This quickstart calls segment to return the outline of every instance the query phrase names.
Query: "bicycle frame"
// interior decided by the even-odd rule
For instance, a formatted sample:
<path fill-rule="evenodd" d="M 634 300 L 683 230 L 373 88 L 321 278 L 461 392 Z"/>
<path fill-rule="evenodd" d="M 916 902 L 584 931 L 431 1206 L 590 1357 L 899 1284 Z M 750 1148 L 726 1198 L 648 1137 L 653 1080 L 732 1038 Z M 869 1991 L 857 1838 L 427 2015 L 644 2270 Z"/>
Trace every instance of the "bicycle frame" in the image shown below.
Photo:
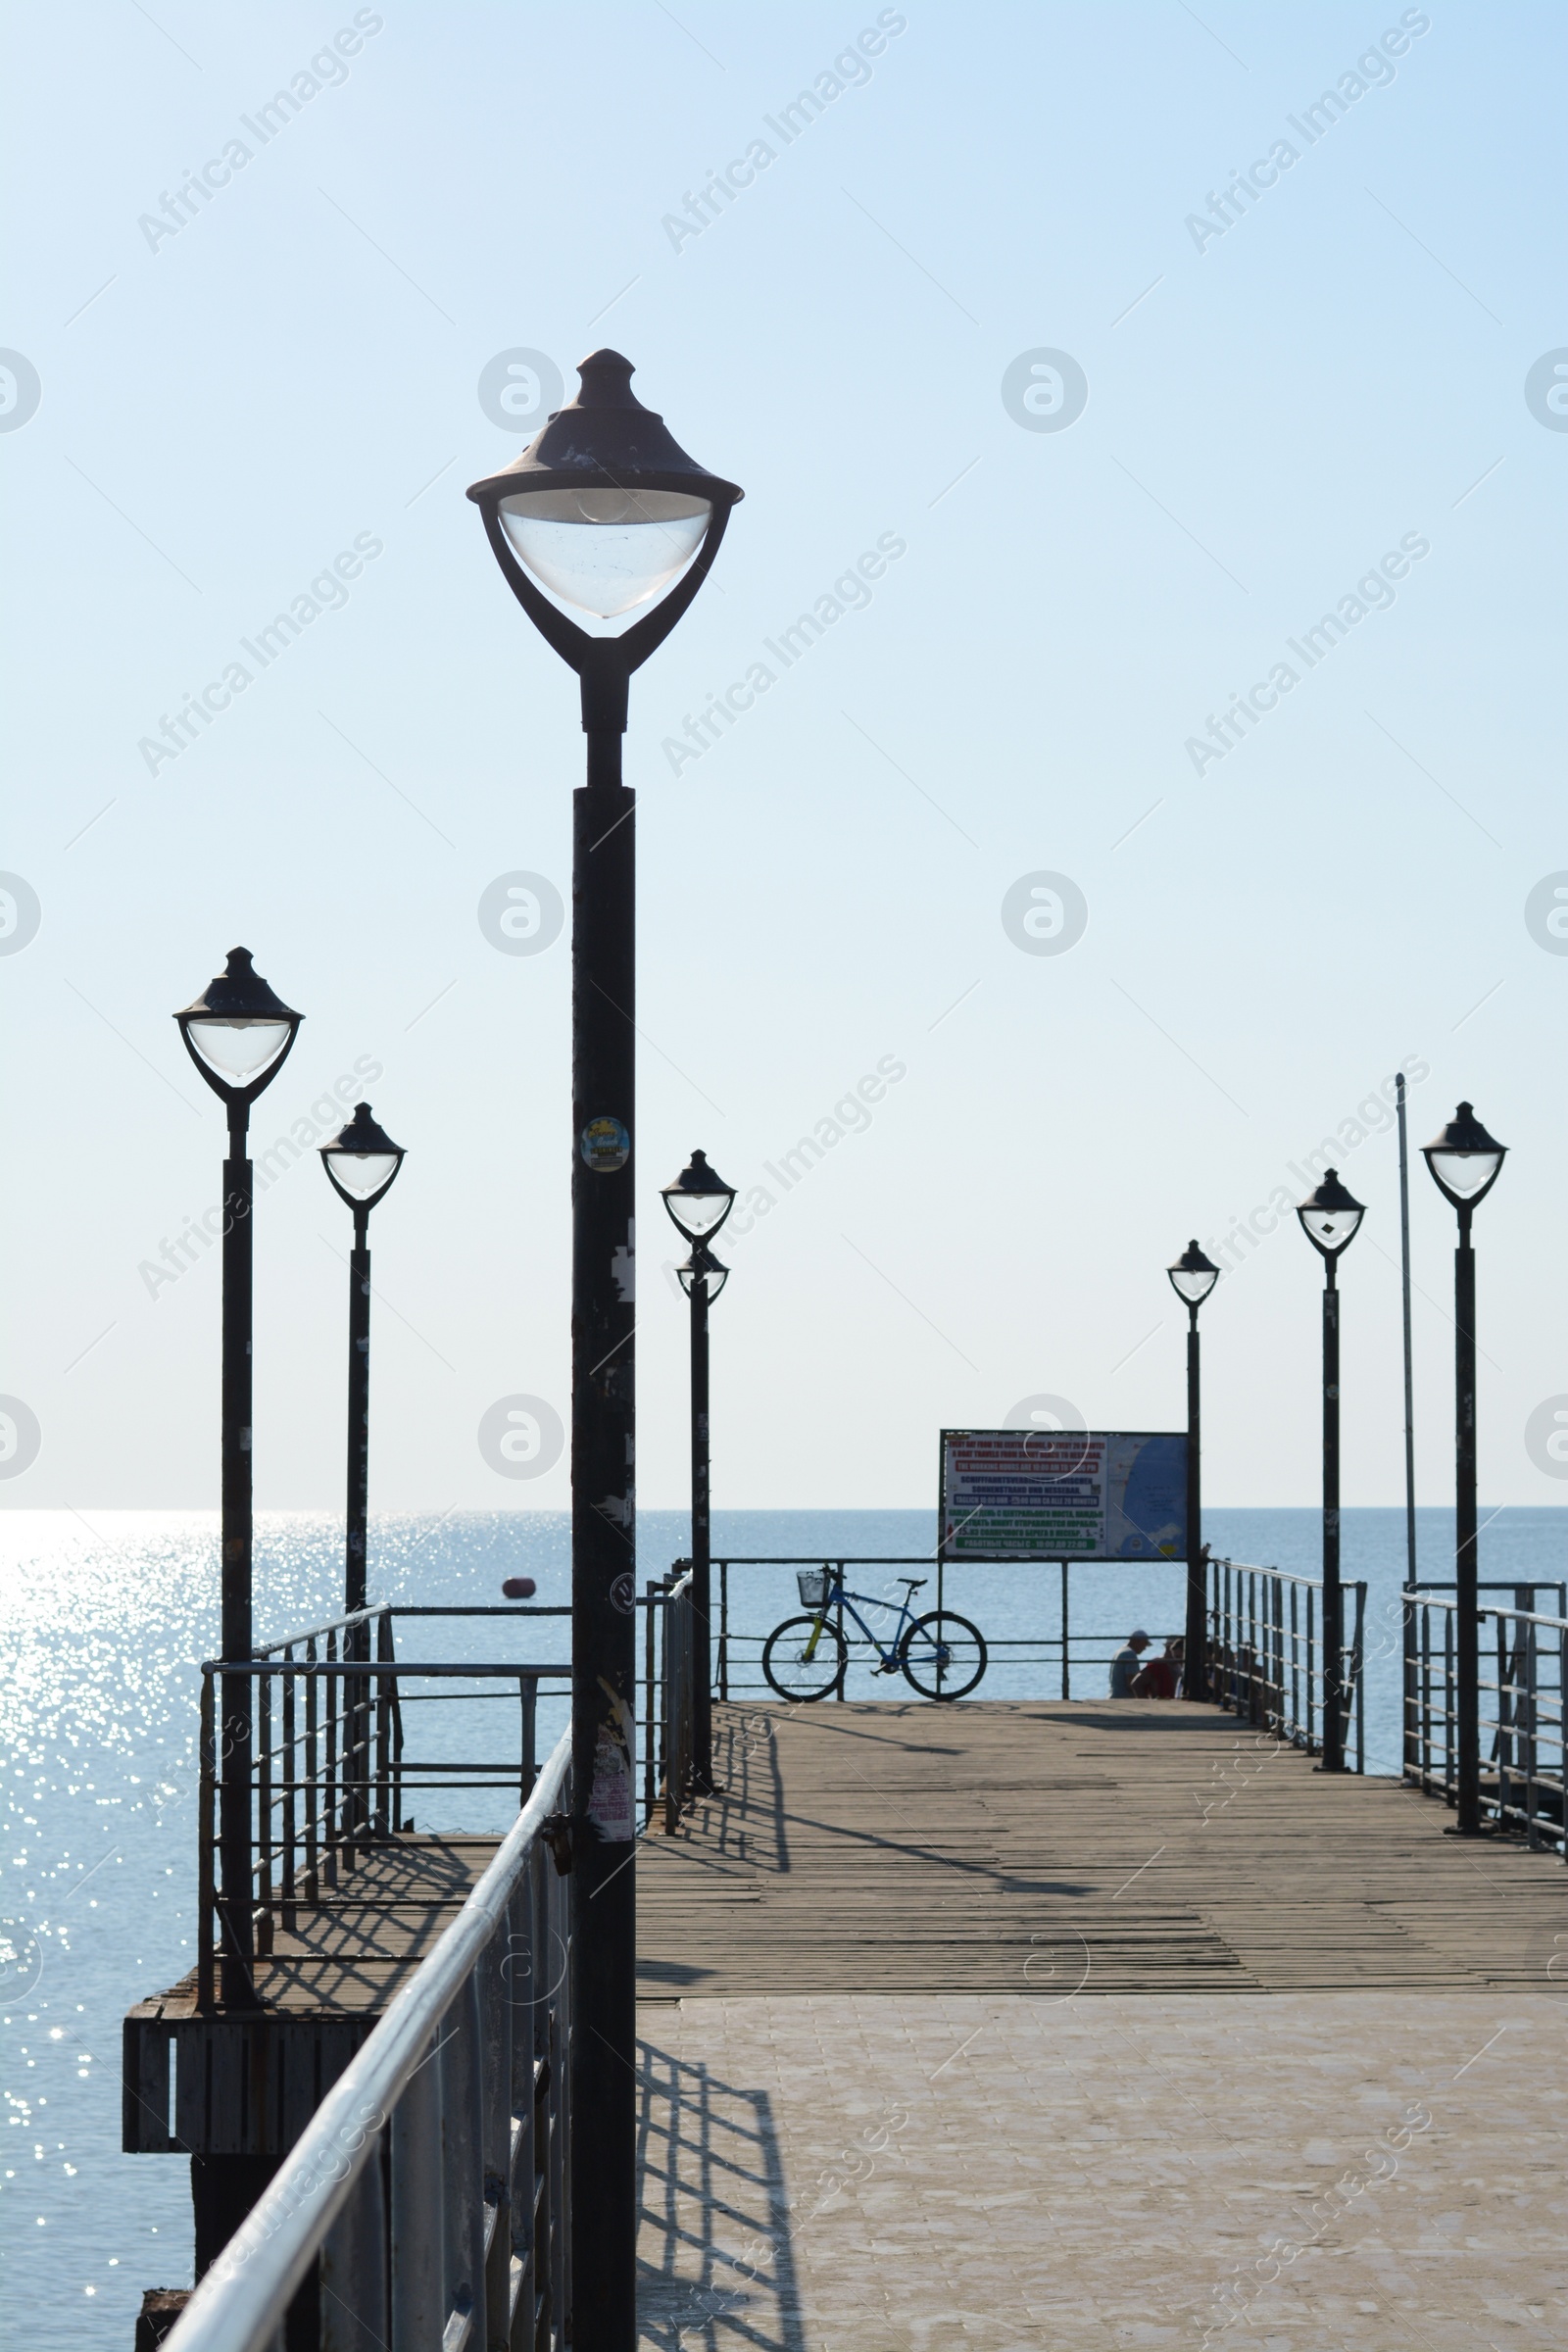
<path fill-rule="evenodd" d="M 817 1642 L 830 1611 L 836 1607 L 847 1607 L 862 1637 L 877 1652 L 883 1668 L 889 1672 L 897 1670 L 901 1662 L 898 1654 L 906 1624 L 913 1621 L 912 1595 L 906 1589 L 900 1610 L 899 1620 L 890 1644 L 884 1647 L 854 1604 L 858 1600 L 870 1607 L 885 1607 L 891 1604 L 872 1596 L 849 1592 L 838 1579 L 833 1581 L 816 1615 L 816 1623 L 804 1654 L 808 1663 L 814 1658 Z"/>

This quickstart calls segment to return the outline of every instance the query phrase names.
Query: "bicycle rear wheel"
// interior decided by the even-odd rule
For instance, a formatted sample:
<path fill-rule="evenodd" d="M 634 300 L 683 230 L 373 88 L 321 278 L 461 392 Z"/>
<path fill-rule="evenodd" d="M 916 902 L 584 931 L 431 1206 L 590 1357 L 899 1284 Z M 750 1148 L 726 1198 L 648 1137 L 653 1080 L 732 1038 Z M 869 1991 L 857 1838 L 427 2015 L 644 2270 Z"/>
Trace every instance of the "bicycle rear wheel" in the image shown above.
<path fill-rule="evenodd" d="M 986 1670 L 988 1653 L 983 1637 L 971 1622 L 949 1610 L 929 1612 L 913 1621 L 903 1638 L 899 1657 L 906 1679 L 922 1696 L 951 1700 L 964 1696 L 978 1685 Z"/>
<path fill-rule="evenodd" d="M 837 1629 L 814 1615 L 803 1615 L 782 1622 L 769 1636 L 762 1654 L 762 1673 L 773 1690 L 790 1702 L 808 1702 L 825 1697 L 840 1684 L 847 1662 L 847 1645 Z"/>

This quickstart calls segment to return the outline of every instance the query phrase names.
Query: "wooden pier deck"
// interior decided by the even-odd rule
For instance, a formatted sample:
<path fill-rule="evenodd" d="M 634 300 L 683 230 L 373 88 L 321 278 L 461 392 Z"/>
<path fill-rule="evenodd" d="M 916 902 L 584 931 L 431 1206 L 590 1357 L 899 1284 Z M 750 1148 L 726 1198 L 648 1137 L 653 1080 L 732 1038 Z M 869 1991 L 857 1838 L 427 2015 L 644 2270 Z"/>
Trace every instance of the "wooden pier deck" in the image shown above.
<path fill-rule="evenodd" d="M 639 1850 L 642 2144 L 640 2339 L 648 2347 L 761 2352 L 1100 2352 L 1132 2345 L 1180 2352 L 1556 2352 L 1568 2338 L 1568 2250 L 1559 2222 L 1568 2149 L 1560 2092 L 1568 2051 L 1568 1873 L 1554 1856 L 1445 1836 L 1452 1815 L 1390 1781 L 1331 1778 L 1220 1711 L 1181 1706 L 834 1704 L 716 1710 L 721 1791 L 670 1838 L 652 1832 Z"/>
<path fill-rule="evenodd" d="M 1302 1755 L 1217 1709 L 1173 1705 L 981 1702 L 941 1709 L 916 1702 L 715 1709 L 715 1774 L 724 1793 L 700 1805 L 675 1838 L 647 1838 L 639 1859 L 640 1984 L 644 1994 L 900 1990 L 1200 1992 L 1400 1988 L 1458 1991 L 1542 1986 L 1555 1951 L 1568 1980 L 1568 1871 L 1517 1845 L 1449 1838 L 1447 1810 L 1389 1780 L 1324 1776 Z"/>

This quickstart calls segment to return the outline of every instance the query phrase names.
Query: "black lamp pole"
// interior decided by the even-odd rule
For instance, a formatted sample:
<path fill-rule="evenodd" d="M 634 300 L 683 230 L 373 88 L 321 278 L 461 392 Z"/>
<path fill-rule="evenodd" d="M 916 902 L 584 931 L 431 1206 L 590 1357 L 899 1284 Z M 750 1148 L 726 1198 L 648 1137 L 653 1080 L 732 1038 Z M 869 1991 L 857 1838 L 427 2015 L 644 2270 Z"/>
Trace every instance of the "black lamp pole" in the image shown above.
<path fill-rule="evenodd" d="M 573 1784 L 571 1848 L 576 1886 L 571 1959 L 573 2319 L 576 2352 L 631 2352 L 635 2341 L 636 2128 L 634 1819 L 635 1661 L 634 1356 L 635 889 L 633 794 L 621 781 L 629 679 L 684 613 L 706 577 L 741 490 L 699 467 L 630 391 L 631 363 L 601 350 L 580 365 L 580 390 L 514 463 L 468 488 L 508 585 L 548 643 L 579 674 L 587 774 L 573 806 L 572 1432 Z M 590 636 L 551 597 L 608 620 L 659 598 L 651 612 L 615 636 Z"/>
<path fill-rule="evenodd" d="M 1457 1831 L 1463 1837 L 1481 1833 L 1476 1392 L 1475 1261 L 1470 1233 L 1473 1211 L 1494 1183 L 1507 1152 L 1477 1120 L 1470 1102 L 1460 1102 L 1454 1117 L 1423 1152 L 1434 1180 L 1457 1212 L 1458 1240 L 1455 1255 L 1455 1719 L 1451 1734 L 1457 1745 L 1455 1773 Z"/>
<path fill-rule="evenodd" d="M 354 1116 L 320 1151 L 321 1163 L 334 1190 L 354 1213 L 354 1244 L 350 1257 L 349 1334 L 344 1608 L 349 1618 L 366 1609 L 368 1596 L 367 1546 L 368 1540 L 370 1259 L 368 1235 L 369 1211 L 389 1190 L 406 1155 L 376 1122 L 368 1102 L 356 1105 Z M 368 1824 L 370 1727 L 368 1678 L 355 1676 L 345 1697 L 354 1732 L 343 1760 L 345 1790 L 345 1835 L 350 1838 Z M 345 1634 L 345 1654 L 351 1658 L 369 1659 L 369 1626 L 362 1619 Z"/>
<path fill-rule="evenodd" d="M 728 1215 L 736 1194 L 712 1171 L 702 1151 L 694 1151 L 688 1165 L 673 1183 L 663 1188 L 662 1197 L 674 1224 L 691 1246 L 691 1255 L 676 1275 L 690 1301 L 691 1390 L 691 1549 L 694 1616 L 699 1668 L 695 1697 L 694 1781 L 699 1792 L 712 1792 L 710 1586 L 710 1456 L 708 1309 L 724 1287 L 729 1271 L 706 1247 Z"/>
<path fill-rule="evenodd" d="M 1359 1228 L 1365 1213 L 1330 1167 L 1317 1188 L 1297 1208 L 1302 1228 L 1325 1261 L 1322 1324 L 1323 1495 L 1322 1518 L 1323 1771 L 1344 1771 L 1346 1695 L 1344 1681 L 1343 1599 L 1341 1572 L 1340 1436 L 1340 1334 L 1337 1261 Z"/>
<path fill-rule="evenodd" d="M 1173 1287 L 1188 1308 L 1187 1375 L 1186 1590 L 1183 1692 L 1188 1699 L 1202 1700 L 1209 1696 L 1207 1665 L 1207 1563 L 1201 1538 L 1200 1352 L 1198 1317 L 1200 1306 L 1219 1278 L 1219 1271 L 1193 1239 L 1180 1258 L 1166 1270 Z"/>
<path fill-rule="evenodd" d="M 287 1007 L 254 970 L 249 951 L 238 947 L 229 954 L 225 970 L 175 1017 L 191 1060 L 227 1108 L 228 1150 L 223 1168 L 221 1390 L 220 1656 L 234 1663 L 252 1656 L 252 1569 L 253 1165 L 246 1149 L 250 1106 L 285 1061 L 303 1016 Z M 216 1729 L 220 1803 L 219 1901 L 221 1926 L 221 1997 L 226 2006 L 253 2006 L 254 1927 L 251 1851 L 252 1685 L 249 1675 L 224 1676 L 221 1688 L 222 1722 Z"/>
<path fill-rule="evenodd" d="M 368 1102 L 356 1104 L 353 1118 L 319 1151 L 323 1167 L 334 1190 L 354 1213 L 354 1244 L 350 1258 L 346 1534 L 344 1606 L 346 1615 L 361 1611 L 367 1606 L 367 1548 L 368 1467 L 368 1386 L 370 1308 L 370 1254 L 368 1245 L 368 1214 L 392 1186 L 406 1154 L 375 1121 Z"/>

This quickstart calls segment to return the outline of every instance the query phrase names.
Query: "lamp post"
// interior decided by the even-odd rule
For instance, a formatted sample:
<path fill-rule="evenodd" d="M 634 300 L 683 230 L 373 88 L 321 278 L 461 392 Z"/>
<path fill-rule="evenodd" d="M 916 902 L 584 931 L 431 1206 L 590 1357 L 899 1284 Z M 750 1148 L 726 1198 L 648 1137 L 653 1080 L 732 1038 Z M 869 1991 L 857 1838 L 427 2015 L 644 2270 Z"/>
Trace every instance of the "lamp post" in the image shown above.
<path fill-rule="evenodd" d="M 1200 1700 L 1208 1698 L 1206 1562 L 1201 1541 L 1200 1458 L 1200 1368 L 1198 1310 L 1219 1278 L 1219 1270 L 1200 1248 L 1195 1238 L 1167 1271 L 1171 1284 L 1188 1308 L 1187 1382 L 1188 1429 L 1186 1513 L 1186 1600 L 1183 1688 L 1185 1697 Z"/>
<path fill-rule="evenodd" d="M 348 1617 L 366 1608 L 368 1460 L 368 1361 L 370 1310 L 370 1256 L 368 1238 L 368 1213 L 391 1187 L 406 1155 L 377 1123 L 368 1102 L 356 1104 L 354 1116 L 320 1151 L 321 1163 L 334 1190 L 354 1213 L 354 1243 L 350 1258 L 350 1282 L 344 1607 Z M 368 1677 L 353 1677 L 346 1686 L 345 1703 L 352 1731 L 343 1759 L 345 1836 L 351 1841 L 368 1821 L 369 1714 Z M 345 1657 L 369 1659 L 369 1626 L 362 1620 L 345 1631 Z"/>
<path fill-rule="evenodd" d="M 367 1542 L 368 1464 L 368 1361 L 370 1307 L 370 1257 L 368 1236 L 368 1214 L 392 1186 L 406 1155 L 374 1119 L 368 1102 L 357 1103 L 353 1116 L 319 1152 L 331 1187 L 354 1212 L 354 1242 L 350 1261 L 349 1365 L 348 1370 L 348 1454 L 344 1606 L 346 1615 L 365 1609 L 367 1601 Z"/>
<path fill-rule="evenodd" d="M 228 1149 L 223 1167 L 221 1392 L 220 1655 L 235 1662 L 252 1656 L 252 1513 L 253 1166 L 246 1150 L 249 1107 L 282 1067 L 304 1016 L 288 1008 L 254 969 L 249 951 L 237 947 L 228 956 L 226 969 L 174 1017 L 193 1064 L 227 1107 Z M 254 1949 L 251 1870 L 252 1685 L 249 1676 L 224 1677 L 218 1761 L 220 1784 L 219 1886 L 222 1962 L 221 1996 L 228 2005 L 252 2005 Z"/>
<path fill-rule="evenodd" d="M 1456 1413 L 1455 1571 L 1455 1709 L 1457 1831 L 1462 1836 L 1480 1835 L 1479 1673 L 1476 1405 L 1475 1261 L 1470 1236 L 1473 1211 L 1495 1182 L 1507 1151 L 1477 1120 L 1470 1102 L 1460 1102 L 1454 1117 L 1422 1152 L 1434 1179 L 1458 1215 L 1458 1241 L 1455 1255 Z"/>
<path fill-rule="evenodd" d="M 1343 1683 L 1343 1610 L 1340 1528 L 1340 1382 L 1338 1259 L 1357 1233 L 1365 1212 L 1330 1167 L 1317 1187 L 1297 1208 L 1301 1228 L 1325 1261 L 1322 1322 L 1323 1471 L 1323 1752 L 1321 1769 L 1336 1773 L 1344 1769 L 1345 1697 Z"/>
<path fill-rule="evenodd" d="M 661 644 L 696 596 L 719 548 L 739 487 L 700 468 L 630 390 L 631 363 L 605 349 L 581 363 L 579 391 L 508 467 L 469 486 L 503 576 L 543 638 L 579 674 L 587 780 L 574 796 L 572 991 L 572 1393 L 573 1855 L 576 1924 L 572 1944 L 574 2325 L 578 2352 L 630 2352 L 635 2338 L 635 1943 L 633 1770 L 635 1643 L 633 1283 L 635 1012 L 634 794 L 621 783 L 629 677 Z M 615 635 L 590 635 L 564 607 L 610 621 L 651 603 L 654 608 Z"/>
<path fill-rule="evenodd" d="M 723 1288 L 729 1272 L 706 1246 L 724 1223 L 736 1196 L 711 1169 L 702 1151 L 694 1151 L 688 1165 L 662 1193 L 667 1210 L 692 1251 L 676 1275 L 691 1305 L 691 1545 L 694 1616 L 699 1666 L 695 1698 L 695 1785 L 700 1791 L 711 1792 L 710 1488 L 708 1308 Z"/>

